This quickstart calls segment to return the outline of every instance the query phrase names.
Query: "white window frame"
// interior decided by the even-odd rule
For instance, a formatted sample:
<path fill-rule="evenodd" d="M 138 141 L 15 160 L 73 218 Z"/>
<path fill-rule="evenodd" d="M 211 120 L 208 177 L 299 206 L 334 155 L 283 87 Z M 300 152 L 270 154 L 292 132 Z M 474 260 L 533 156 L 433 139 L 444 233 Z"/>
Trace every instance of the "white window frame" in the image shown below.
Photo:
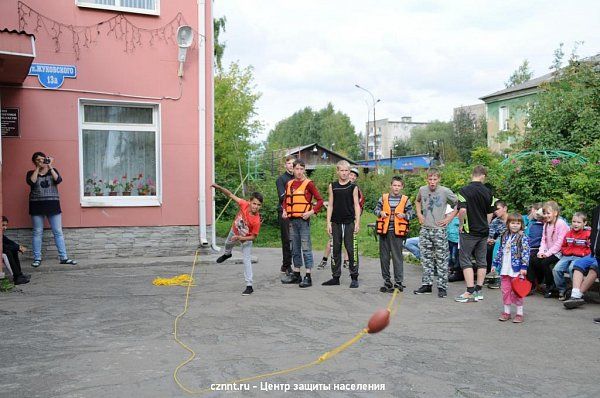
<path fill-rule="evenodd" d="M 500 107 L 499 108 L 499 131 L 508 131 L 509 129 L 509 108 L 506 106 L 502 106 Z"/>
<path fill-rule="evenodd" d="M 161 155 L 162 151 L 161 140 L 161 109 L 159 103 L 103 100 L 84 98 L 79 98 L 78 103 L 78 130 L 79 152 L 79 175 L 80 203 L 82 207 L 156 207 L 162 205 L 162 166 Z M 84 196 L 85 184 L 83 158 L 83 129 L 107 130 L 114 124 L 102 123 L 84 123 L 84 105 L 126 106 L 139 107 L 152 107 L 153 111 L 153 125 L 125 124 L 118 124 L 119 131 L 128 131 L 153 130 L 155 135 L 156 179 L 156 195 L 152 196 Z"/>
<path fill-rule="evenodd" d="M 84 8 L 90 8 L 106 10 L 112 10 L 122 12 L 142 14 L 160 16 L 160 0 L 155 0 L 155 10 L 150 10 L 138 8 L 127 7 L 121 6 L 121 0 L 116 0 L 114 1 L 120 5 L 108 5 L 88 3 L 79 0 L 75 0 L 76 6 Z"/>

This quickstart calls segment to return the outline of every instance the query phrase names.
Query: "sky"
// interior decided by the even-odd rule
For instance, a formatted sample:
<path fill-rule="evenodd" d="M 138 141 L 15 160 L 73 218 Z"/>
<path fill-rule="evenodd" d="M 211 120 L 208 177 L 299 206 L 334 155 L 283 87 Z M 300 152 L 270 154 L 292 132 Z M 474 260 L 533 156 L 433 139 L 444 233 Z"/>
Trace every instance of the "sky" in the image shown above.
<path fill-rule="evenodd" d="M 226 44 L 223 66 L 237 61 L 242 67 L 253 66 L 256 90 L 263 94 L 257 104 L 258 119 L 266 126 L 255 141 L 263 141 L 277 122 L 308 106 L 317 111 L 331 102 L 336 109 L 348 115 L 358 134 L 364 130 L 367 119 L 373 120 L 371 95 L 355 87 L 356 83 L 369 90 L 375 99 L 381 100 L 376 107 L 376 119 L 400 120 L 402 116 L 411 116 L 413 121 L 451 120 L 454 107 L 482 103 L 478 98 L 502 89 L 511 74 L 527 59 L 535 77 L 548 73 L 554 57 L 554 52 L 563 42 L 566 59 L 579 41 L 577 55 L 584 57 L 600 53 L 600 2 L 593 0 L 562 1 L 506 0 L 500 2 L 467 0 L 438 1 L 424 0 L 307 0 L 301 1 L 277 0 L 214 0 L 214 17 L 226 16 L 226 31 L 221 38 Z"/>

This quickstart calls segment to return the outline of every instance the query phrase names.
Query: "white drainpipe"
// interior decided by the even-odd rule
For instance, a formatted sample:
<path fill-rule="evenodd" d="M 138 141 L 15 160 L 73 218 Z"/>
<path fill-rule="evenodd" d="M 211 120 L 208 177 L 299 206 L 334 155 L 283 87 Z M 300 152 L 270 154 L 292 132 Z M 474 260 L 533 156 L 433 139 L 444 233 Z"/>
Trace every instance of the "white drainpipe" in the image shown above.
<path fill-rule="evenodd" d="M 198 125 L 199 145 L 198 149 L 199 153 L 199 241 L 201 247 L 207 247 L 209 244 L 207 237 L 206 202 L 206 176 L 205 172 L 206 160 L 206 84 L 205 50 L 208 43 L 206 39 L 205 16 L 205 5 L 204 1 L 198 1 L 198 31 L 200 35 L 204 35 L 204 37 L 198 36 L 198 78 L 199 82 L 198 105 Z M 201 42 L 205 46 L 200 46 Z"/>

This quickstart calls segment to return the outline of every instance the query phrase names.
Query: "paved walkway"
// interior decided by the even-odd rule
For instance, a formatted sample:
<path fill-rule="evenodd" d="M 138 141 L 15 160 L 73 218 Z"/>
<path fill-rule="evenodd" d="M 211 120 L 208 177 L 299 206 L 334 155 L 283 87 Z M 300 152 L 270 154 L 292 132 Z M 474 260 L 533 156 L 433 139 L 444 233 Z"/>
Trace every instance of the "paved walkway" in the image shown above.
<path fill-rule="evenodd" d="M 369 384 L 385 384 L 385 392 L 322 391 L 302 392 L 261 391 L 261 382 L 252 382 L 244 396 L 357 397 L 583 397 L 600 395 L 597 379 L 600 327 L 591 321 L 600 315 L 600 306 L 589 304 L 578 310 L 566 311 L 557 300 L 535 296 L 525 300 L 526 322 L 521 325 L 496 321 L 501 308 L 500 291 L 485 289 L 485 301 L 473 304 L 458 304 L 451 299 L 463 290 L 462 282 L 450 284 L 449 297 L 441 300 L 434 295 L 416 296 L 411 293 L 420 283 L 420 272 L 416 265 L 405 265 L 407 291 L 401 299 L 399 310 L 389 327 L 379 334 L 367 336 L 342 354 L 318 366 L 288 375 L 266 380 L 272 388 L 297 383 L 344 388 Z M 173 318 L 183 310 L 185 287 L 154 287 L 151 280 L 157 276 L 168 277 L 191 271 L 191 257 L 85 261 L 73 268 L 47 262 L 38 270 L 30 270 L 32 282 L 9 294 L 0 294 L 0 397 L 86 397 L 187 397 L 172 380 L 173 369 L 189 355 L 173 341 Z M 365 325 L 373 311 L 385 306 L 391 295 L 379 293 L 380 280 L 378 259 L 362 259 L 360 289 L 348 289 L 349 277 L 344 273 L 343 286 L 323 287 L 319 284 L 330 276 L 327 270 L 314 272 L 314 287 L 304 289 L 279 283 L 279 249 L 255 249 L 255 293 L 248 297 L 240 296 L 244 286 L 241 265 L 229 260 L 220 266 L 212 262 L 216 256 L 203 256 L 198 272 L 198 285 L 191 290 L 189 312 L 179 323 L 179 337 L 197 352 L 198 357 L 180 372 L 181 380 L 191 388 L 204 388 L 216 383 L 307 363 L 355 335 Z M 210 396 L 243 396 L 238 392 L 226 394 L 213 392 Z"/>

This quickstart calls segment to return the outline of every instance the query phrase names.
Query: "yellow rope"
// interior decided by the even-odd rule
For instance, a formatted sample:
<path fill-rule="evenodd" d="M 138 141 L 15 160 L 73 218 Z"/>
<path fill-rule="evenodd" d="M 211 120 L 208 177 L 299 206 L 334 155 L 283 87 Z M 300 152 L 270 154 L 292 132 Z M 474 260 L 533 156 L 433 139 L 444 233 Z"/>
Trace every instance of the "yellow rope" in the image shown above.
<path fill-rule="evenodd" d="M 218 383 L 221 384 L 240 384 L 281 375 L 287 374 L 312 367 L 332 358 L 350 347 L 357 342 L 369 332 L 368 328 L 364 328 L 359 333 L 349 340 L 337 347 L 323 354 L 317 359 L 309 363 L 303 365 L 244 378 L 233 380 L 226 383 Z M 192 283 L 198 256 L 198 251 L 196 251 L 189 280 L 187 286 L 184 308 L 182 312 L 175 317 L 174 326 L 174 340 L 183 348 L 190 353 L 189 357 L 178 365 L 174 370 L 173 377 L 177 385 L 184 391 L 190 394 L 204 394 L 214 391 L 210 388 L 206 388 L 198 390 L 193 390 L 183 385 L 178 376 L 179 370 L 193 360 L 196 356 L 195 352 L 178 338 L 177 328 L 179 320 L 185 315 L 188 309 L 189 299 L 189 294 Z M 400 291 L 396 288 L 386 308 L 390 313 L 390 317 L 394 315 L 397 310 L 399 303 L 395 301 Z"/>
<path fill-rule="evenodd" d="M 171 278 L 162 278 L 158 277 L 153 280 L 153 285 L 158 286 L 187 286 L 191 283 L 191 286 L 195 286 L 191 275 L 186 274 L 182 274 Z"/>

